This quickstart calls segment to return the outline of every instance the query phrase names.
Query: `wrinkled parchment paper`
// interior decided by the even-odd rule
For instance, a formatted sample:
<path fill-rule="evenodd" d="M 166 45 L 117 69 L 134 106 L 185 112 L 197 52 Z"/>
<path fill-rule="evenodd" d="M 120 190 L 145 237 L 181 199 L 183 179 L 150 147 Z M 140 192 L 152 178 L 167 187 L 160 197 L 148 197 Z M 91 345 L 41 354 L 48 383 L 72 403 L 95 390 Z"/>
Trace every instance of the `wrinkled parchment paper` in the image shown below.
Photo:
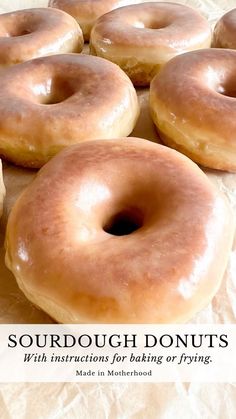
<path fill-rule="evenodd" d="M 236 384 L 202 384 L 196 383 L 174 384 L 82 384 L 78 383 L 38 384 L 0 384 L 0 419 L 7 419 L 91 419 L 176 419 L 236 419 Z M 7 191 L 3 216 L 0 223 L 0 323 L 51 323 L 52 321 L 46 314 L 32 306 L 18 288 L 13 276 L 4 265 L 4 250 L 3 246 L 6 221 L 10 210 L 19 194 L 35 176 L 36 172 L 15 167 L 4 162 L 4 179 Z M 221 288 L 209 306 L 196 315 L 191 322 L 196 323 L 235 323 L 236 317 L 236 253 L 234 245 L 230 258 L 227 270 Z M 179 3 L 191 5 L 201 11 L 208 19 L 212 26 L 222 14 L 236 6 L 236 0 L 190 0 L 182 1 L 174 0 Z M 132 135 L 159 142 L 158 138 L 150 118 L 147 104 L 148 90 L 139 89 L 138 93 L 142 110 L 140 118 Z M 232 207 L 236 213 L 236 174 L 223 173 L 211 170 L 204 170 L 209 177 L 228 198 Z M 21 8 L 42 7 L 47 5 L 47 0 L 0 0 L 0 13 Z"/>

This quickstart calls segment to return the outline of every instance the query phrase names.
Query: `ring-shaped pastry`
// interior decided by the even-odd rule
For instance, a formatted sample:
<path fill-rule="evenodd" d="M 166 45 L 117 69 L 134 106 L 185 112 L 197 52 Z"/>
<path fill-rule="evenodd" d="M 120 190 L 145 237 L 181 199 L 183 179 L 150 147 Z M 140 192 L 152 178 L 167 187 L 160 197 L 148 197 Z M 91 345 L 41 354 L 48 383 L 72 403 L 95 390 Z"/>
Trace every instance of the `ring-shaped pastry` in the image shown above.
<path fill-rule="evenodd" d="M 223 48 L 236 49 L 236 8 L 223 15 L 217 23 L 214 29 L 213 36 L 212 47 L 219 48 Z"/>
<path fill-rule="evenodd" d="M 83 37 L 82 32 L 78 24 L 74 18 L 66 13 L 55 9 L 39 8 L 14 11 L 9 13 L 0 14 L 0 66 L 9 66 L 30 60 L 38 57 L 60 53 L 81 52 L 83 47 Z"/>
<path fill-rule="evenodd" d="M 205 175 L 191 160 L 169 148 L 136 138 L 124 138 L 107 141 L 101 140 L 75 145 L 63 151 L 42 168 L 36 178 L 18 199 L 10 215 L 6 236 L 6 264 L 15 276 L 18 284 L 29 300 L 44 310 L 60 323 L 169 323 L 186 321 L 209 302 L 219 287 L 231 248 L 233 236 L 232 219 L 228 205 Z"/>
<path fill-rule="evenodd" d="M 207 49 L 187 53 L 175 58 L 169 62 L 158 76 L 153 79 L 150 90 L 150 102 L 152 117 L 160 136 L 164 143 L 182 152 L 196 162 L 206 167 L 236 172 L 236 83 L 235 79 L 236 65 L 236 51 L 225 49 Z"/>
<path fill-rule="evenodd" d="M 102 58 L 79 54 L 65 54 L 39 58 L 10 68 L 0 76 L 1 91 L 0 96 L 0 155 L 17 165 L 39 168 L 54 155 L 65 147 L 76 143 L 93 139 L 118 137 L 127 136 L 132 132 L 139 114 L 139 106 L 136 92 L 129 78 L 118 66 Z"/>
<path fill-rule="evenodd" d="M 89 41 L 91 30 L 96 21 L 99 17 L 112 10 L 116 8 L 124 6 L 135 3 L 138 3 L 142 0 L 49 0 L 49 7 L 57 8 L 66 12 L 75 18 L 79 24 L 83 32 L 84 40 Z"/>
<path fill-rule="evenodd" d="M 211 31 L 207 21 L 198 12 L 191 8 L 180 4 L 156 2 L 157 3 L 146 3 L 128 6 L 117 9 L 110 12 L 98 19 L 92 30 L 90 40 L 90 48 L 92 54 L 105 58 L 119 65 L 129 76 L 135 85 L 148 85 L 154 76 L 158 73 L 165 63 L 175 56 L 188 51 L 209 47 L 211 42 Z"/>

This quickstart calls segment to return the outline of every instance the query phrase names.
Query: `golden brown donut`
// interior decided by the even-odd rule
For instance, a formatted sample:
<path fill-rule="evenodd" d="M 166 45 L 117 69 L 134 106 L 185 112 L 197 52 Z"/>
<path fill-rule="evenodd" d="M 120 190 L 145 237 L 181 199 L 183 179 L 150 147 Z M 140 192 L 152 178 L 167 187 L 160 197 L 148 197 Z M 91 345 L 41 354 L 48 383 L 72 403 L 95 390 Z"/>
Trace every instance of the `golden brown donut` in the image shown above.
<path fill-rule="evenodd" d="M 135 85 L 148 85 L 152 79 L 159 71 L 162 66 L 173 57 L 187 51 L 198 49 L 210 46 L 211 40 L 211 30 L 206 20 L 196 11 L 189 7 L 180 4 L 156 2 L 157 3 L 147 3 L 123 7 L 110 12 L 98 19 L 92 30 L 90 40 L 91 54 L 100 56 L 118 64 L 128 75 Z"/>
<path fill-rule="evenodd" d="M 65 54 L 39 58 L 10 68 L 0 76 L 1 89 L 0 94 L 0 154 L 10 161 L 19 165 L 38 168 L 48 161 L 52 156 L 65 147 L 80 142 L 93 139 L 119 137 L 129 135 L 135 124 L 139 114 L 139 106 L 136 92 L 131 82 L 124 72 L 116 65 L 104 59 L 80 54 Z"/>
<path fill-rule="evenodd" d="M 90 35 L 91 30 L 96 20 L 101 16 L 110 11 L 119 7 L 142 2 L 139 0 L 49 0 L 49 7 L 54 7 L 63 10 L 74 17 L 78 22 L 82 29 L 85 41 L 89 41 Z"/>
<path fill-rule="evenodd" d="M 213 35 L 213 37 L 212 46 L 218 48 L 223 48 L 236 49 L 236 8 L 223 15 L 221 18 L 217 23 L 214 30 Z"/>
<path fill-rule="evenodd" d="M 196 162 L 206 167 L 235 172 L 236 168 L 236 86 L 235 82 L 236 62 L 236 51 L 224 49 L 207 49 L 187 53 L 175 58 L 168 63 L 159 75 L 152 80 L 150 91 L 150 106 L 153 120 L 164 143 L 182 152 Z"/>
<path fill-rule="evenodd" d="M 67 323 L 169 323 L 186 321 L 209 302 L 219 287 L 231 247 L 233 234 L 232 222 L 228 206 L 201 170 L 191 160 L 169 148 L 136 138 L 124 138 L 116 140 L 88 142 L 67 148 L 42 168 L 36 178 L 18 199 L 10 215 L 6 236 L 6 264 L 15 276 L 18 284 L 29 300 L 44 310 L 58 322 Z"/>
<path fill-rule="evenodd" d="M 29 60 L 38 57 L 60 53 L 75 52 L 81 52 L 83 47 L 83 37 L 82 32 L 75 19 L 66 13 L 55 9 L 40 8 L 30 9 L 20 10 L 4 14 L 0 14 L 0 66 L 8 66 Z"/>

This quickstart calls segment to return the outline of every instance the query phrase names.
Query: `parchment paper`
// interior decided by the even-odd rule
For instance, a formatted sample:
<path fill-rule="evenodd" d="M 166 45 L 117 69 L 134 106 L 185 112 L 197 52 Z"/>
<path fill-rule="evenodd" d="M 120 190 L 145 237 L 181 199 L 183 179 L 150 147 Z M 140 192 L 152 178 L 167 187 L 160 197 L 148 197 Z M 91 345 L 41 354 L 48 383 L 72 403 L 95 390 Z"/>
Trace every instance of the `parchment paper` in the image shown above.
<path fill-rule="evenodd" d="M 86 418 L 127 419 L 191 419 L 236 419 L 236 384 L 200 384 L 196 383 L 180 384 L 86 384 L 67 383 L 49 384 L 23 384 L 0 384 L 0 418 L 7 419 L 59 419 Z M 0 223 L 0 323 L 49 323 L 53 322 L 47 315 L 33 306 L 24 296 L 18 288 L 14 278 L 4 265 L 4 235 L 8 214 L 18 195 L 34 177 L 36 172 L 15 167 L 4 162 L 4 179 L 7 191 L 4 208 L 4 213 Z M 236 317 L 236 254 L 234 245 L 230 258 L 225 276 L 219 291 L 211 303 L 193 318 L 191 323 L 235 323 Z M 216 21 L 222 14 L 236 6 L 236 0 L 196 0 L 178 1 L 174 0 L 179 3 L 191 5 L 201 11 L 208 19 L 213 26 Z M 147 102 L 148 96 L 148 90 L 139 89 L 138 93 L 141 106 L 141 115 L 132 135 L 159 142 L 155 129 L 150 118 Z M 208 176 L 227 197 L 234 211 L 236 211 L 236 175 L 209 170 L 205 170 Z M 47 0 L 0 0 L 0 13 L 21 8 L 47 6 Z"/>

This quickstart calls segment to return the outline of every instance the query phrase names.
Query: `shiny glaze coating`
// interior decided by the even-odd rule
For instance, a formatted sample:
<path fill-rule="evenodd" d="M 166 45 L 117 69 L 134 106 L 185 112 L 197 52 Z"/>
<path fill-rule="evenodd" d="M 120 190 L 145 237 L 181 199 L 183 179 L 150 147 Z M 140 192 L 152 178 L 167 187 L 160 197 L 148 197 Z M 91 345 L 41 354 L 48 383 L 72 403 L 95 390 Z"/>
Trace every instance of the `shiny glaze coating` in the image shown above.
<path fill-rule="evenodd" d="M 124 72 L 116 65 L 104 59 L 80 54 L 67 54 L 40 58 L 11 67 L 0 76 L 0 155 L 17 164 L 30 167 L 40 167 L 59 151 L 69 145 L 92 139 L 119 137 L 129 135 L 135 124 L 139 114 L 139 107 L 136 92 L 131 82 Z"/>
<path fill-rule="evenodd" d="M 235 76 L 236 68 L 236 51 L 224 49 L 207 49 L 187 53 L 175 58 L 168 63 L 159 75 L 152 81 L 150 91 L 150 106 L 153 120 L 164 143 L 182 152 L 198 163 L 210 168 L 236 172 L 236 80 Z"/>
<path fill-rule="evenodd" d="M 218 48 L 223 48 L 236 49 L 236 8 L 227 13 L 223 16 L 221 18 L 217 23 L 214 29 L 212 46 Z"/>
<path fill-rule="evenodd" d="M 20 10 L 4 14 L 0 14 L 0 66 L 8 66 L 26 61 L 38 57 L 60 53 L 75 52 L 81 52 L 83 47 L 83 37 L 81 29 L 75 19 L 66 13 L 58 10 L 43 8 L 30 9 Z"/>
<path fill-rule="evenodd" d="M 91 30 L 94 24 L 99 17 L 112 10 L 120 7 L 132 4 L 140 3 L 142 0 L 49 0 L 49 7 L 54 7 L 63 10 L 73 16 L 78 22 L 82 28 L 83 34 L 85 41 L 89 41 L 90 35 Z"/>
<path fill-rule="evenodd" d="M 175 56 L 190 50 L 204 48 L 210 46 L 211 40 L 211 30 L 205 18 L 201 16 L 198 12 L 191 8 L 180 4 L 156 2 L 157 3 L 147 3 L 123 7 L 110 12 L 98 19 L 92 30 L 90 40 L 90 47 L 92 55 L 97 55 L 110 60 L 118 64 L 129 76 L 135 85 L 148 85 L 152 79 L 160 70 L 165 63 Z"/>
<path fill-rule="evenodd" d="M 29 299 L 44 310 L 59 322 L 66 323 L 168 323 L 185 321 L 209 302 L 219 287 L 231 247 L 233 234 L 232 221 L 228 205 L 204 174 L 191 160 L 169 148 L 136 138 L 124 138 L 116 140 L 88 142 L 67 148 L 42 168 L 36 178 L 18 199 L 10 215 L 6 236 L 6 264 L 15 276 L 20 287 Z M 110 233 L 107 227 L 117 215 L 126 211 L 138 224 L 138 228 L 130 234 L 118 236 Z"/>

